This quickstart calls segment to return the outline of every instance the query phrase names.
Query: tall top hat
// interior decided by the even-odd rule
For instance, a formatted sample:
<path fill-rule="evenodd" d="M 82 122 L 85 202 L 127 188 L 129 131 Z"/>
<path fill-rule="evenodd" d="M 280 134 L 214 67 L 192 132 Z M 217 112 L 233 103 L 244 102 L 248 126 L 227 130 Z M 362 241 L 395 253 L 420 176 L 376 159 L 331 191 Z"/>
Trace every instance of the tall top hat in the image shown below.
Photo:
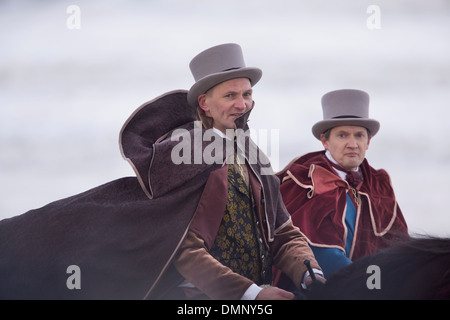
<path fill-rule="evenodd" d="M 380 124 L 377 120 L 369 118 L 369 96 L 365 91 L 350 89 L 345 89 L 328 92 L 322 98 L 323 120 L 316 123 L 312 128 L 312 132 L 315 137 L 320 140 L 320 135 L 327 130 L 337 126 L 359 126 L 367 128 L 370 132 L 371 136 L 374 136 L 378 131 L 380 127 Z"/>
<path fill-rule="evenodd" d="M 187 98 L 190 105 L 194 107 L 198 106 L 198 96 L 204 93 L 219 83 L 236 78 L 249 78 L 252 86 L 256 84 L 260 79 L 262 75 L 262 69 L 251 67 L 246 67 L 241 47 L 237 44 L 232 43 L 228 43 L 209 48 L 195 56 L 191 61 L 189 66 L 196 82 L 189 90 Z"/>

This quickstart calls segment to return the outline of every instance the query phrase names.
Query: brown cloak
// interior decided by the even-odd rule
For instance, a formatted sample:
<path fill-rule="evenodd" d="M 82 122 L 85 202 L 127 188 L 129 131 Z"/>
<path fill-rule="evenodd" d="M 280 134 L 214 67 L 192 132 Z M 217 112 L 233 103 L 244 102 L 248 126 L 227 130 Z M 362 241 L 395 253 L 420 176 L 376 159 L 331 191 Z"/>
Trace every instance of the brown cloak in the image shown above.
<path fill-rule="evenodd" d="M 134 112 L 124 125 L 120 135 L 120 145 L 123 156 L 129 161 L 138 177 L 126 177 L 110 182 L 74 196 L 53 202 L 41 208 L 29 211 L 21 215 L 0 221 L 0 299 L 139 299 L 156 297 L 154 292 L 176 283 L 180 277 L 168 277 L 171 273 L 167 271 L 171 261 L 184 238 L 210 173 L 222 167 L 220 163 L 194 163 L 194 154 L 190 164 L 176 165 L 171 161 L 171 151 L 181 141 L 171 139 L 170 134 L 174 129 L 185 129 L 194 145 L 196 129 L 194 121 L 196 117 L 195 110 L 187 105 L 187 92 L 179 90 L 167 93 L 144 104 Z M 258 176 L 260 182 L 265 189 L 276 188 L 278 192 L 265 195 L 267 212 L 275 211 L 270 206 L 280 206 L 278 198 L 271 198 L 272 194 L 279 195 L 278 182 L 274 176 Z M 288 213 L 281 221 L 273 216 L 268 216 L 269 236 L 275 228 L 289 219 Z M 69 289 L 68 282 L 77 281 L 72 277 L 77 275 L 68 269 L 72 265 L 79 266 L 79 289 Z M 248 129 L 246 124 L 250 111 L 236 121 L 238 128 Z M 253 164 L 254 172 L 261 172 L 261 163 Z M 225 145 L 221 158 L 226 159 L 228 149 Z M 202 141 L 202 153 L 210 142 Z"/>

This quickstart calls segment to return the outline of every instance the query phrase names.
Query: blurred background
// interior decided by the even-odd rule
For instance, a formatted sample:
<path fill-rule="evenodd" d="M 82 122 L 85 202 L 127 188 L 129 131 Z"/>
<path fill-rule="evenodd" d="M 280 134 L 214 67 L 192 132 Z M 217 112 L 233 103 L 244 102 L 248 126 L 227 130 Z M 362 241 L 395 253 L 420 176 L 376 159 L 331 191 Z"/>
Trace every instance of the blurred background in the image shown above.
<path fill-rule="evenodd" d="M 272 156 L 275 170 L 280 170 L 295 157 L 323 147 L 311 134 L 312 125 L 322 119 L 321 98 L 328 91 L 345 88 L 363 89 L 371 95 L 370 116 L 382 122 L 380 131 L 372 141 L 366 156 L 373 167 L 386 169 L 390 174 L 397 198 L 412 233 L 450 236 L 450 142 L 450 2 L 443 0 L 353 0 L 219 1 L 193 0 L 127 1 L 99 0 L 23 1 L 0 0 L 0 220 L 17 215 L 121 177 L 134 175 L 133 170 L 121 156 L 118 145 L 118 137 L 122 125 L 135 109 L 145 102 L 173 89 L 189 89 L 194 82 L 188 64 L 197 53 L 211 46 L 228 42 L 237 42 L 243 47 L 246 64 L 263 69 L 263 78 L 254 88 L 255 108 L 249 125 L 254 129 L 279 130 L 278 154 Z"/>

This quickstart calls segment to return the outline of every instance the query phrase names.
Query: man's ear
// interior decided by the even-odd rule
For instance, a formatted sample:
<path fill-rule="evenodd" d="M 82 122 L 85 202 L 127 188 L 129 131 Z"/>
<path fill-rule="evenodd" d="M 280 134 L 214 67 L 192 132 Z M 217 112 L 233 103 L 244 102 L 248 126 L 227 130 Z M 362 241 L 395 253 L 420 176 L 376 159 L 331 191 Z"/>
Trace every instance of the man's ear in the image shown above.
<path fill-rule="evenodd" d="M 320 139 L 325 149 L 328 150 L 328 142 L 324 134 L 323 133 L 320 135 Z"/>
<path fill-rule="evenodd" d="M 209 108 L 206 103 L 206 98 L 207 98 L 206 94 L 201 94 L 200 96 L 199 94 L 198 101 L 199 107 L 204 111 L 207 116 L 210 116 L 209 112 Z"/>

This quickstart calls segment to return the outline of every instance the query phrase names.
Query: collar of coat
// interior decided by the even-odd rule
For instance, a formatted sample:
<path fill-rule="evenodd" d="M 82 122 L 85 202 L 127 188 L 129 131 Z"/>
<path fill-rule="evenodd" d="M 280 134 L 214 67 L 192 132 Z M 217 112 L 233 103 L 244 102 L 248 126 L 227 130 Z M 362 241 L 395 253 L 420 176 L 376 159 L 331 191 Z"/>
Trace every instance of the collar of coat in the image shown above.
<path fill-rule="evenodd" d="M 217 138 L 223 140 L 222 158 L 219 154 L 213 163 L 208 163 L 202 156 L 206 147 L 211 144 L 211 140 L 203 139 L 205 129 L 201 128 L 196 121 L 196 110 L 187 103 L 187 90 L 175 90 L 162 95 L 145 103 L 135 110 L 122 127 L 119 138 L 119 145 L 122 155 L 129 163 L 135 172 L 145 194 L 151 199 L 161 196 L 176 188 L 205 171 L 211 169 L 211 165 L 217 168 L 221 167 L 234 150 L 233 141 L 229 141 L 218 134 L 213 129 L 209 132 Z M 171 161 L 173 149 L 180 144 L 181 139 L 187 139 L 191 144 L 190 162 L 180 165 Z M 244 131 L 248 129 L 247 122 L 252 109 L 236 120 L 236 126 Z M 197 144 L 199 136 L 201 140 L 201 150 L 196 150 Z M 200 151 L 200 162 L 194 153 Z"/>
<path fill-rule="evenodd" d="M 316 194 L 320 194 L 334 189 L 337 187 L 350 188 L 348 182 L 341 178 L 336 171 L 329 163 L 326 158 L 325 151 L 318 151 L 309 153 L 294 159 L 281 171 L 276 174 L 280 179 L 283 182 L 289 179 L 294 179 L 306 188 L 310 189 L 309 198 Z M 380 188 L 384 196 L 393 197 L 393 190 L 390 178 L 387 172 L 383 169 L 377 170 L 370 166 L 366 158 L 364 159 L 359 168 L 362 172 L 364 176 L 364 183 L 355 188 L 361 192 L 373 192 L 375 188 Z"/>
<path fill-rule="evenodd" d="M 345 214 L 345 195 L 352 189 L 347 182 L 339 177 L 327 160 L 324 151 L 320 151 L 307 154 L 294 159 L 277 175 L 281 181 L 281 191 L 283 195 L 283 199 L 294 221 L 306 235 L 310 243 L 322 246 L 326 244 L 330 244 L 339 248 L 343 248 L 346 237 L 346 229 L 343 218 Z M 376 237 L 382 237 L 395 228 L 406 229 L 406 225 L 400 227 L 395 224 L 403 223 L 403 217 L 397 203 L 389 175 L 385 170 L 376 170 L 370 166 L 366 158 L 360 166 L 364 177 L 364 182 L 358 186 L 356 192 L 360 199 L 360 205 L 356 205 L 357 211 L 357 227 L 360 229 L 355 237 L 360 236 L 363 230 L 368 231 Z M 313 225 L 310 218 L 314 216 L 314 221 L 321 221 L 321 225 Z M 325 225 L 329 221 L 334 221 L 337 225 Z M 299 187 L 296 192 L 289 190 Z M 316 210 L 319 206 L 323 210 Z M 338 235 L 335 230 L 339 230 Z"/>
<path fill-rule="evenodd" d="M 247 124 L 252 108 L 235 121 L 237 129 L 235 140 L 230 140 L 220 136 L 212 130 L 208 130 L 210 135 L 216 135 L 211 139 L 201 139 L 201 150 L 196 149 L 197 136 L 203 137 L 206 130 L 200 126 L 196 120 L 196 110 L 188 105 L 187 98 L 187 90 L 176 90 L 164 94 L 140 106 L 127 120 L 121 130 L 119 143 L 123 157 L 128 161 L 134 170 L 142 189 L 148 198 L 153 199 L 167 195 L 194 179 L 205 181 L 212 179 L 214 175 L 212 173 L 226 167 L 228 159 L 234 158 L 235 150 L 245 155 L 249 168 L 253 173 L 257 183 L 261 186 L 261 199 L 264 203 L 264 209 L 268 227 L 268 240 L 272 241 L 277 229 L 283 226 L 290 218 L 279 197 L 279 180 L 273 173 L 268 157 L 260 150 L 250 137 L 249 128 Z M 179 145 L 180 140 L 172 138 L 180 133 L 192 144 L 190 149 L 194 154 L 189 154 L 192 161 L 189 163 L 177 164 L 171 161 L 172 151 Z M 207 162 L 201 157 L 200 162 L 195 161 L 195 152 L 200 151 L 203 155 L 208 149 L 210 153 L 212 140 L 221 140 L 222 153 L 216 154 L 216 159 L 213 163 Z M 209 194 L 205 187 L 204 194 Z"/>

